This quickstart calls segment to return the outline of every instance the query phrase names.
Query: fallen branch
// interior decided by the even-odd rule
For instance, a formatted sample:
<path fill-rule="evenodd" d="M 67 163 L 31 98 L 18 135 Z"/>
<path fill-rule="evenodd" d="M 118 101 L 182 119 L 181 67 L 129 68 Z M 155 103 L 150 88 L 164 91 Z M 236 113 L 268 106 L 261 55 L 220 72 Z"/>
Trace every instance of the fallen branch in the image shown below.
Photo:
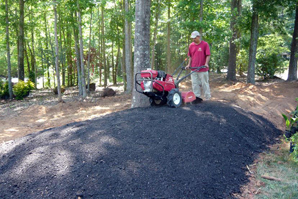
<path fill-rule="evenodd" d="M 269 176 L 264 175 L 260 176 L 265 179 L 277 181 L 283 181 L 281 179 Z"/>

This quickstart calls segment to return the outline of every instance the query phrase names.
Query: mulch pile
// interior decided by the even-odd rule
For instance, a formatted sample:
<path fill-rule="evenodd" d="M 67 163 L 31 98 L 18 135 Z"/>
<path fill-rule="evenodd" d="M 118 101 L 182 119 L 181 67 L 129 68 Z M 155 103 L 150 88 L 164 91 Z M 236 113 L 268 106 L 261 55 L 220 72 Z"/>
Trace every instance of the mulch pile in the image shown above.
<path fill-rule="evenodd" d="M 248 182 L 247 169 L 246 165 L 251 165 L 258 154 L 268 149 L 268 145 L 274 143 L 281 132 L 265 119 L 250 112 L 246 112 L 241 109 L 217 102 L 208 101 L 197 105 L 189 105 L 179 108 L 159 107 L 137 108 L 114 113 L 100 118 L 77 123 L 73 123 L 57 128 L 49 129 L 31 134 L 20 139 L 0 144 L 0 198 L 118 198 L 233 198 L 235 193 L 239 193 L 241 186 Z"/>

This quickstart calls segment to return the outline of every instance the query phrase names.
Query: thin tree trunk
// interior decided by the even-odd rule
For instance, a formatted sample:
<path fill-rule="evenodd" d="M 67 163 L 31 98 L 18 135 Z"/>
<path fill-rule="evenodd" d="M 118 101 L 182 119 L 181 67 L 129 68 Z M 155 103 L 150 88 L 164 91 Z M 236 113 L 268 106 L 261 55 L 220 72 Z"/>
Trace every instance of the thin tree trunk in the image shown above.
<path fill-rule="evenodd" d="M 87 89 L 89 93 L 90 91 L 90 87 L 89 89 L 90 83 L 90 58 L 91 54 L 90 56 L 91 50 L 91 41 L 92 25 L 92 16 L 93 14 L 92 9 L 91 7 L 91 11 L 90 26 L 89 39 L 89 43 L 88 58 L 88 67 L 87 65 L 88 71 L 88 85 L 87 83 L 88 87 L 87 85 L 88 89 Z"/>
<path fill-rule="evenodd" d="M 201 23 L 203 20 L 203 0 L 201 0 L 200 3 L 200 12 L 199 17 Z M 200 31 L 199 29 L 201 36 L 202 34 L 202 28 L 200 28 Z"/>
<path fill-rule="evenodd" d="M 258 34 L 258 13 L 255 2 L 253 5 L 253 8 L 252 22 L 251 29 L 251 37 L 250 42 L 249 57 L 248 70 L 247 83 L 255 84 L 255 72 L 256 54 L 257 50 Z"/>
<path fill-rule="evenodd" d="M 288 77 L 287 81 L 290 81 L 297 80 L 297 60 L 298 60 L 296 56 L 295 55 L 297 54 L 298 42 L 298 0 L 296 3 L 296 11 L 295 20 L 294 29 L 291 46 L 291 53 L 289 66 L 289 70 Z"/>
<path fill-rule="evenodd" d="M 149 0 L 136 0 L 135 21 L 135 39 L 134 50 L 135 48 L 134 55 L 134 70 L 136 73 L 141 71 L 142 70 L 150 67 L 150 5 L 151 1 Z M 132 102 L 132 107 L 141 107 L 148 106 L 149 102 L 148 98 L 144 95 L 139 93 L 134 89 L 133 91 Z"/>
<path fill-rule="evenodd" d="M 78 31 L 76 29 L 75 25 L 73 25 L 74 34 L 75 42 L 75 47 L 76 55 L 77 61 L 76 59 L 77 71 L 77 78 L 79 90 L 79 95 L 81 96 L 83 95 L 83 91 L 82 84 L 80 64 L 81 60 L 80 55 L 79 44 Z M 77 12 L 75 15 L 76 19 L 77 17 Z"/>
<path fill-rule="evenodd" d="M 51 87 L 50 78 L 50 65 L 48 55 L 47 55 L 49 51 L 48 42 L 48 32 L 46 16 L 46 12 L 44 12 L 45 31 L 46 41 L 45 40 L 46 46 L 46 53 L 45 57 L 46 55 L 47 71 L 47 83 L 49 88 Z"/>
<path fill-rule="evenodd" d="M 153 39 L 153 43 L 151 55 L 151 68 L 154 69 L 155 61 L 155 49 L 157 37 L 158 23 L 158 21 L 160 13 L 160 0 L 157 0 L 157 7 L 155 13 L 155 26 Z"/>
<path fill-rule="evenodd" d="M 34 26 L 32 26 L 31 35 L 31 49 L 33 49 L 29 51 L 31 51 L 31 70 L 34 74 L 34 78 L 32 82 L 36 83 L 35 84 L 35 88 L 37 88 L 37 70 L 36 63 L 35 52 L 34 43 L 35 45 L 34 36 Z M 34 13 L 32 13 L 31 12 L 33 12 L 33 9 L 30 10 L 30 14 L 29 16 L 31 16 L 31 14 L 34 16 Z"/>
<path fill-rule="evenodd" d="M 54 9 L 55 21 L 54 25 L 55 33 L 55 62 L 56 70 L 57 82 L 58 98 L 58 102 L 62 102 L 62 97 L 61 93 L 60 80 L 59 67 L 59 63 L 57 62 L 59 62 L 58 58 L 59 50 L 58 40 L 57 33 L 57 16 L 56 5 L 56 1 L 54 0 Z"/>
<path fill-rule="evenodd" d="M 102 54 L 103 58 L 104 74 L 104 87 L 108 86 L 107 85 L 108 75 L 108 68 L 106 62 L 106 58 L 105 41 L 104 24 L 104 7 L 105 7 L 103 3 L 102 2 L 101 9 L 101 22 L 102 26 L 101 26 L 102 42 Z"/>
<path fill-rule="evenodd" d="M 83 48 L 83 40 L 81 24 L 81 14 L 79 4 L 79 0 L 77 0 L 78 12 L 78 18 L 79 34 L 80 40 L 79 38 L 80 45 L 80 49 L 81 71 L 82 86 L 83 94 L 83 98 L 85 99 L 87 95 L 86 90 L 85 74 L 84 69 L 84 65 Z"/>
<path fill-rule="evenodd" d="M 7 56 L 8 72 L 8 80 L 9 94 L 9 98 L 12 99 L 13 97 L 12 85 L 11 76 L 11 63 L 10 58 L 11 60 L 10 51 L 10 45 L 9 28 L 9 14 L 8 9 L 9 11 L 8 4 L 7 0 L 5 2 L 6 18 L 6 34 L 7 50 Z"/>
<path fill-rule="evenodd" d="M 130 26 L 131 22 L 128 19 L 127 15 L 125 18 L 125 59 L 126 77 L 126 91 L 127 93 L 131 93 L 132 91 L 132 72 L 131 68 L 132 62 L 131 56 L 132 58 L 131 43 L 131 28 L 130 30 L 131 24 Z M 125 0 L 125 10 L 126 16 L 129 12 L 129 0 Z"/>
<path fill-rule="evenodd" d="M 24 5 L 25 1 L 23 0 L 19 0 L 19 10 L 20 14 L 19 19 L 19 33 L 18 42 L 19 46 L 18 63 L 18 75 L 19 80 L 23 80 L 24 82 Z"/>
<path fill-rule="evenodd" d="M 68 26 L 67 27 L 66 32 L 67 48 L 67 62 L 68 68 L 67 66 L 68 74 L 68 86 L 73 86 L 73 66 L 72 59 L 71 44 L 72 46 L 71 41 L 71 33 Z"/>
<path fill-rule="evenodd" d="M 114 72 L 115 67 L 114 62 L 114 41 L 112 41 L 112 60 L 111 61 L 112 65 L 111 63 L 112 73 L 112 81 L 114 85 L 115 79 L 114 81 L 115 74 L 114 76 L 115 70 Z"/>
<path fill-rule="evenodd" d="M 170 45 L 171 40 L 170 39 L 171 29 L 171 25 L 170 21 L 171 17 L 170 12 L 171 1 L 169 0 L 168 1 L 168 15 L 167 30 L 167 69 L 168 71 L 172 69 L 171 64 L 171 52 L 170 48 L 171 44 Z"/>

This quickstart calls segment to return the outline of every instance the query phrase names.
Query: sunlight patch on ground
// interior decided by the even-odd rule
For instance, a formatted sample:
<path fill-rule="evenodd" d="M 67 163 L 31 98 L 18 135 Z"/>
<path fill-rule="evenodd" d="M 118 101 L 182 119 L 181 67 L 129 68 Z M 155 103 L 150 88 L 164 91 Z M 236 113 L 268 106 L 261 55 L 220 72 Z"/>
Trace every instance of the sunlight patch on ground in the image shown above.
<path fill-rule="evenodd" d="M 8 132 L 18 132 L 20 130 L 13 128 L 9 128 L 11 129 L 6 129 L 3 131 Z"/>
<path fill-rule="evenodd" d="M 41 123 L 42 123 L 46 121 L 48 119 L 43 118 L 38 120 L 37 120 L 34 122 Z"/>

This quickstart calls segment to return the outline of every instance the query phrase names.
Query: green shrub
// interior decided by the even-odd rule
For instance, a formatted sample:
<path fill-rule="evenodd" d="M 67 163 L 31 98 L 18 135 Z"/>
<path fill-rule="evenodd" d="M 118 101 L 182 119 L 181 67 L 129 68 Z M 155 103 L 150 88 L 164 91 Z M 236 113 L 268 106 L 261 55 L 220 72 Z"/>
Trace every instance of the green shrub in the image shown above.
<path fill-rule="evenodd" d="M 298 104 L 295 110 L 291 112 L 291 117 L 289 118 L 284 114 L 282 114 L 286 122 L 286 130 L 285 135 L 284 135 L 287 141 L 290 141 L 291 145 L 290 151 L 293 158 L 295 162 L 298 162 Z M 298 101 L 298 98 L 296 98 L 296 101 Z"/>
<path fill-rule="evenodd" d="M 17 100 L 20 100 L 29 95 L 29 93 L 33 88 L 34 90 L 34 83 L 29 80 L 26 84 L 25 82 L 20 80 L 15 86 L 14 84 L 13 91 L 14 95 L 15 95 Z"/>
<path fill-rule="evenodd" d="M 8 99 L 9 97 L 9 91 L 8 84 L 7 80 L 6 82 L 4 82 L 0 80 L 0 98 L 3 99 Z"/>

